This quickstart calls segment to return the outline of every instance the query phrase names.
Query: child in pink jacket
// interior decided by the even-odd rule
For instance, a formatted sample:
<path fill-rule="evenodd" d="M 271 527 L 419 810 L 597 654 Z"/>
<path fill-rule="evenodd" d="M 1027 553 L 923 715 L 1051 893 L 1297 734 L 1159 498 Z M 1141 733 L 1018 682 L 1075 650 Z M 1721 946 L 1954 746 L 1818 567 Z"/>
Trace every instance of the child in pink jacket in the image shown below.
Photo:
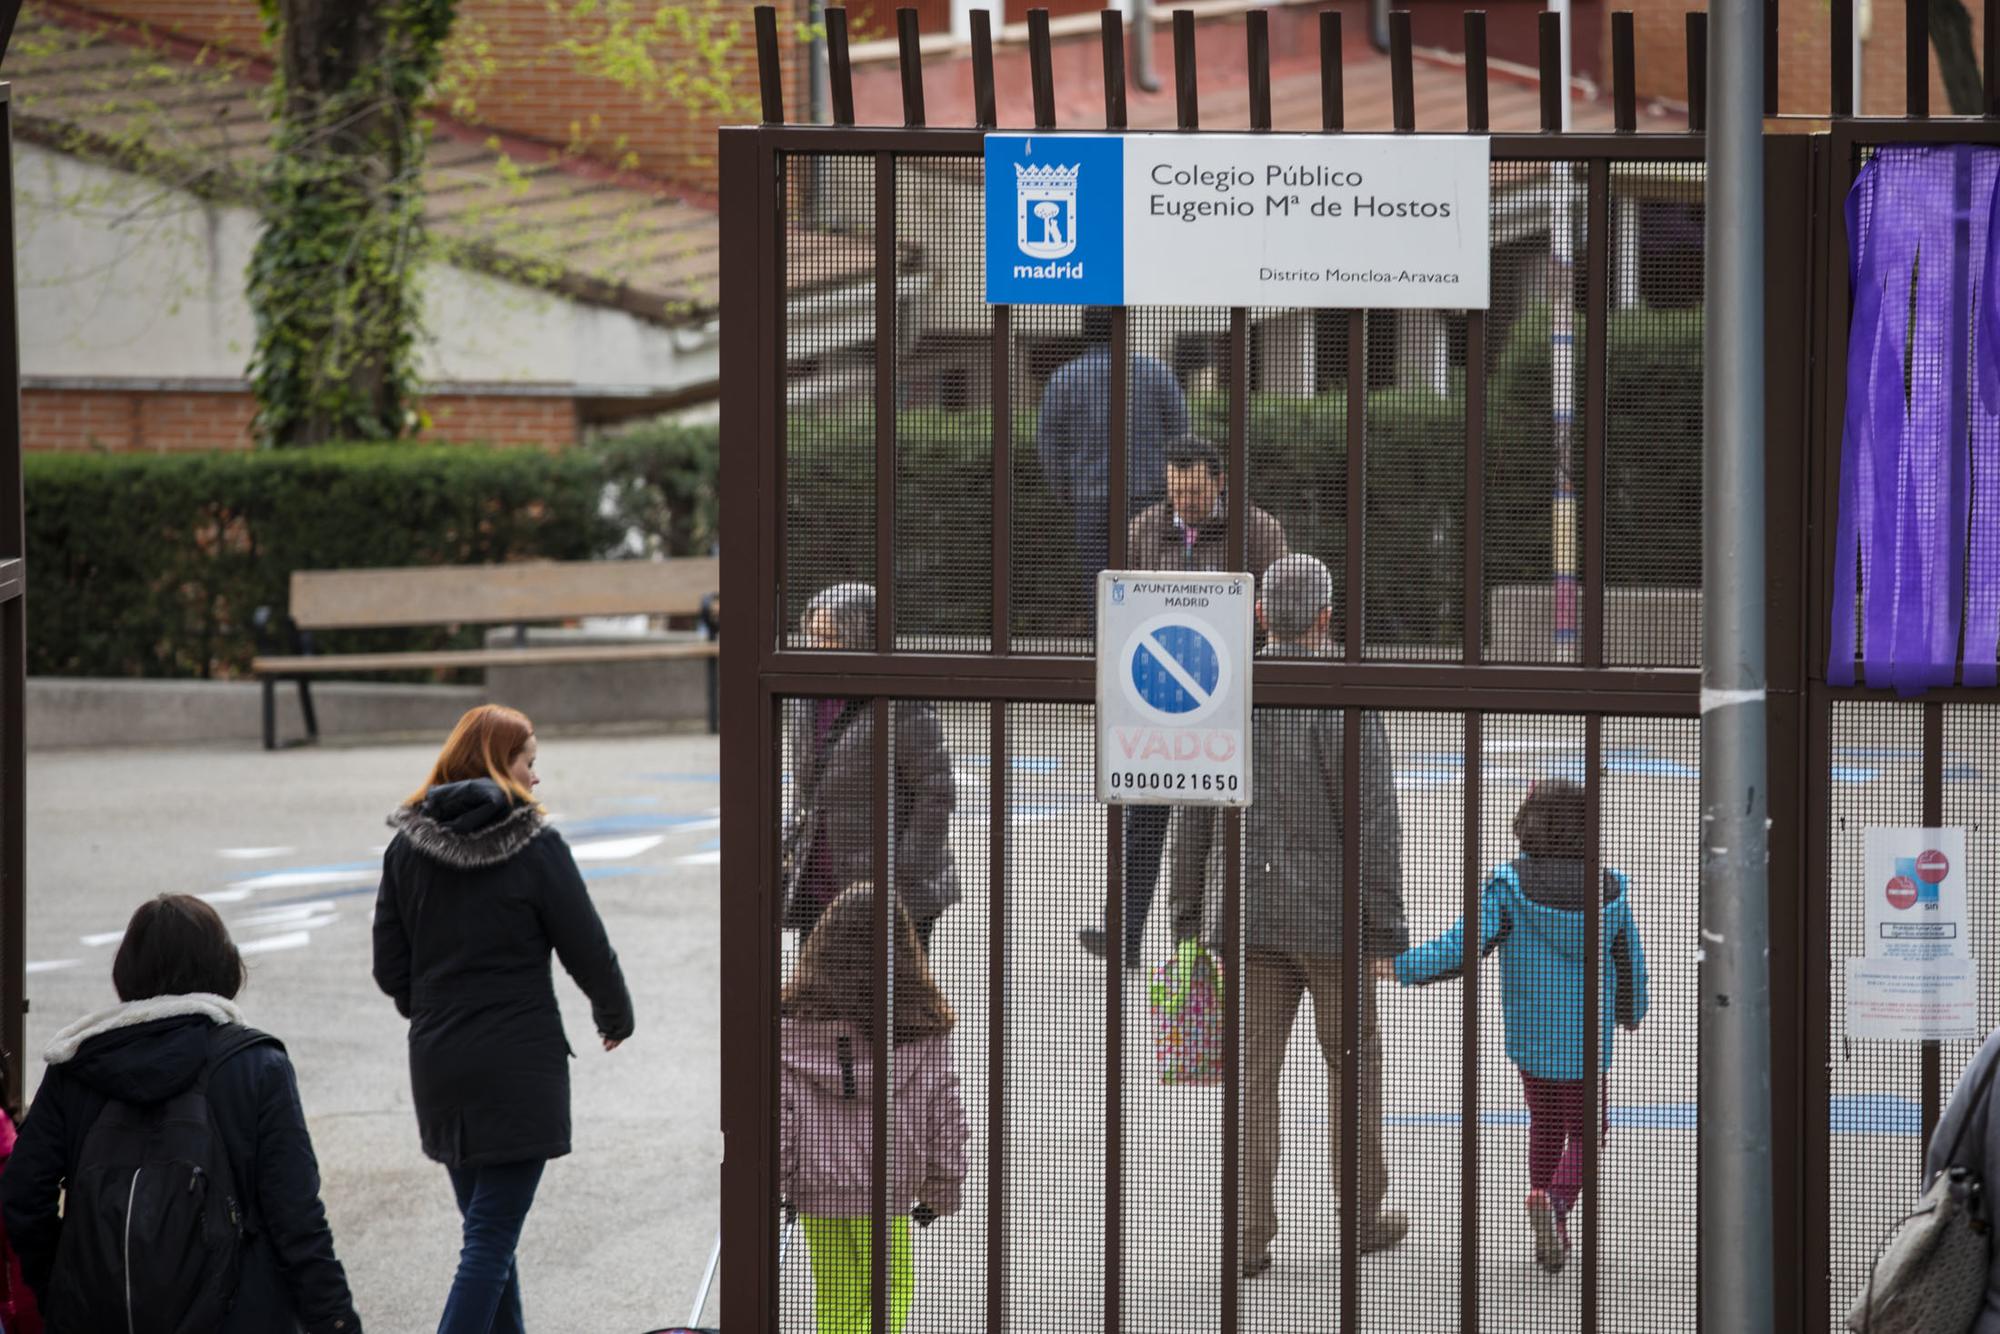
<path fill-rule="evenodd" d="M 818 1334 L 871 1334 L 874 1019 L 881 978 L 875 966 L 875 892 L 864 882 L 835 897 L 803 945 L 793 978 L 782 998 L 780 1190 L 799 1217 L 812 1260 Z M 899 901 L 894 906 L 894 972 L 886 1197 L 889 1245 L 888 1334 L 902 1334 L 913 1286 L 908 1218 L 923 1222 L 958 1211 L 965 1166 L 966 1125 L 948 1038 L 955 1017 L 931 976 L 911 921 Z"/>

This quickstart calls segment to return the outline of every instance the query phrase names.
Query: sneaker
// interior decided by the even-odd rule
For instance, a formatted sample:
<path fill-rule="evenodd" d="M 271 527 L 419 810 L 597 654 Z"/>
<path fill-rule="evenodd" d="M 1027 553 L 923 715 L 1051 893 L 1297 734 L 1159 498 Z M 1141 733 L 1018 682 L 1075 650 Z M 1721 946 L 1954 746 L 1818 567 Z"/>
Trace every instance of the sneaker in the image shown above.
<path fill-rule="evenodd" d="M 1272 1268 L 1273 1260 L 1268 1252 L 1243 1261 L 1240 1268 L 1241 1277 L 1247 1280 L 1257 1278 L 1268 1272 Z"/>
<path fill-rule="evenodd" d="M 1407 1235 L 1409 1228 L 1409 1217 L 1405 1211 L 1394 1209 L 1384 1209 L 1373 1218 L 1359 1227 L 1357 1233 L 1357 1250 L 1363 1255 L 1386 1251 L 1399 1245 Z"/>
<path fill-rule="evenodd" d="M 1569 1248 L 1563 1227 L 1563 1222 L 1547 1192 L 1538 1188 L 1530 1191 L 1526 1200 L 1526 1208 L 1534 1239 L 1535 1261 L 1545 1272 L 1559 1273 L 1565 1265 Z"/>

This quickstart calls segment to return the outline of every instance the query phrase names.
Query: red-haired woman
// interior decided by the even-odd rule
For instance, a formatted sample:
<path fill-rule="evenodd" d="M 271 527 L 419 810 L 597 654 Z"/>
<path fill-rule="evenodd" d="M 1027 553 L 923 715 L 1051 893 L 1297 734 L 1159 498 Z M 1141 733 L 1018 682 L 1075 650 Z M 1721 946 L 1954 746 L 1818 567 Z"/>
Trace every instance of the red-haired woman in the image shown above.
<path fill-rule="evenodd" d="M 633 1030 L 632 1004 L 617 959 L 568 848 L 535 800 L 537 743 L 531 722 L 517 711 L 489 704 L 467 712 L 454 729 L 423 785 L 389 818 L 397 833 L 386 852 L 374 926 L 374 978 L 410 1022 L 408 1057 L 423 1150 L 449 1170 L 465 1226 L 460 1261 L 438 1330 L 442 1334 L 515 1334 L 523 1329 L 515 1248 L 546 1161 L 570 1152 L 569 1049 L 560 1021 L 550 965 L 552 951 L 589 997 L 603 1047 L 613 1051 Z"/>

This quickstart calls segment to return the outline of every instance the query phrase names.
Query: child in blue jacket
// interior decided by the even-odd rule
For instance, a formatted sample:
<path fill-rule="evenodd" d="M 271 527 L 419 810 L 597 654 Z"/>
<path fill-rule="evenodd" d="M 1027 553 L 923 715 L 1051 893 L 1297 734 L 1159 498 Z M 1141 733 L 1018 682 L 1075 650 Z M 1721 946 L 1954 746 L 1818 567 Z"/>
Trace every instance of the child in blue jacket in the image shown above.
<path fill-rule="evenodd" d="M 1591 1118 L 1586 1099 L 1585 1067 L 1586 796 L 1577 783 L 1538 781 L 1530 790 L 1512 824 L 1523 855 L 1491 873 L 1479 909 L 1480 956 L 1499 951 L 1507 1052 L 1519 1070 L 1529 1114 L 1529 1191 L 1526 1202 L 1538 1263 L 1548 1272 L 1560 1271 L 1569 1255 L 1567 1216 L 1579 1193 Z M 1624 874 L 1606 868 L 1601 879 L 1599 1070 L 1609 1071 L 1615 1024 L 1635 1030 L 1648 1009 L 1645 958 L 1629 905 L 1628 883 Z M 1401 954 L 1395 965 L 1399 983 L 1411 987 L 1458 975 L 1463 967 L 1463 918 L 1435 939 Z M 1600 1099 L 1608 1081 L 1600 1078 Z"/>

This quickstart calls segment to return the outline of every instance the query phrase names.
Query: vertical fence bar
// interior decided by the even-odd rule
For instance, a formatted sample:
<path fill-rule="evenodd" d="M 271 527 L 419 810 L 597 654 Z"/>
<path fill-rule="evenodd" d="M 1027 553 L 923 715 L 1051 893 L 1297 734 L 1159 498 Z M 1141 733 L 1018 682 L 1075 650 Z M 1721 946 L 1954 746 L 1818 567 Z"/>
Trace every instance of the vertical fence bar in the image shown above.
<path fill-rule="evenodd" d="M 1922 704 L 1922 825 L 1927 828 L 1939 828 L 1943 823 L 1944 709 L 1942 702 L 1928 701 Z M 1935 1040 L 1922 1042 L 1920 1049 L 1921 1162 L 1927 1162 L 1931 1140 L 1942 1110 L 1941 1047 Z"/>
<path fill-rule="evenodd" d="M 1479 947 L 1483 938 L 1480 915 L 1484 878 L 1482 855 L 1483 754 L 1483 713 L 1465 713 L 1462 724 L 1463 820 L 1463 934 L 1460 1045 L 1460 1180 L 1461 1186 L 1459 1256 L 1461 1331 L 1479 1330 L 1479 1061 Z"/>
<path fill-rule="evenodd" d="M 1483 658 L 1484 616 L 1483 547 L 1486 360 L 1484 310 L 1467 311 L 1465 422 L 1465 505 L 1463 526 L 1462 579 L 1463 662 L 1476 666 Z M 1464 17 L 1468 131 L 1482 134 L 1489 130 L 1486 12 L 1469 10 Z M 1467 973 L 1467 985 L 1472 987 L 1472 974 Z"/>
<path fill-rule="evenodd" d="M 1222 1334 L 1238 1334 L 1240 1319 L 1241 1132 L 1243 947 L 1240 916 L 1242 844 L 1241 811 L 1233 808 L 1223 811 L 1225 871 L 1222 946 L 1224 962 L 1224 1047 L 1221 1274 Z M 1229 401 L 1225 461 L 1226 569 L 1247 570 L 1249 327 L 1247 309 L 1236 307 L 1229 312 Z M 1268 122 L 1253 129 L 1269 129 Z"/>
<path fill-rule="evenodd" d="M 874 301 L 875 335 L 874 341 L 875 601 L 876 650 L 884 654 L 895 651 L 894 539 L 896 494 L 896 350 L 899 345 L 896 306 L 897 253 L 896 240 L 896 154 L 881 151 L 874 158 Z"/>
<path fill-rule="evenodd" d="M 851 127 L 854 122 L 854 114 L 848 17 L 845 7 L 834 7 L 825 11 L 826 40 L 830 97 L 833 124 Z"/>
<path fill-rule="evenodd" d="M 1766 117 L 1779 115 L 1780 78 L 1779 55 L 1779 0 L 1764 0 L 1764 26 L 1765 30 L 1763 84 L 1764 110 Z"/>
<path fill-rule="evenodd" d="M 1344 622 L 1344 658 L 1350 662 L 1360 661 L 1364 634 L 1364 539 L 1367 363 L 1366 312 L 1357 309 L 1348 313 L 1346 412 L 1346 500 Z"/>
<path fill-rule="evenodd" d="M 1602 667 L 1605 661 L 1604 584 L 1605 459 L 1607 448 L 1609 229 L 1610 162 L 1598 157 L 1589 163 L 1586 195 L 1586 293 L 1584 429 L 1582 455 L 1582 576 L 1581 661 L 1585 667 Z"/>
<path fill-rule="evenodd" d="M 1837 118 L 1854 116 L 1858 112 L 1854 104 L 1854 60 L 1856 0 L 1831 0 L 1830 85 L 1832 115 Z"/>
<path fill-rule="evenodd" d="M 1405 8 L 1390 12 L 1390 59 L 1392 82 L 1392 112 L 1394 129 L 1399 132 L 1412 132 L 1415 128 L 1415 111 L 1411 24 L 1411 14 Z"/>
<path fill-rule="evenodd" d="M 1339 1239 L 1339 1330 L 1352 1331 L 1359 1329 L 1358 1181 L 1360 1018 L 1363 987 L 1373 987 L 1373 979 L 1362 976 L 1360 896 L 1361 872 L 1361 710 L 1351 703 L 1342 706 L 1341 797 L 1341 879 L 1340 1040 L 1341 1046 L 1340 1091 L 1341 1160 L 1336 1169 L 1341 1204 Z"/>
<path fill-rule="evenodd" d="M 1007 890 L 1008 777 L 1011 769 L 1007 702 L 994 698 L 988 702 L 989 717 L 988 816 L 988 894 L 987 1171 L 986 1329 L 996 1332 L 1004 1327 L 1006 1307 L 1007 1100 L 1005 1094 Z"/>
<path fill-rule="evenodd" d="M 1688 105 L 1688 131 L 1695 133 L 1705 133 L 1707 109 L 1707 33 L 1708 17 L 1705 11 L 1696 10 L 1686 15 Z"/>
<path fill-rule="evenodd" d="M 1602 715 L 1594 713 L 1585 716 L 1585 912 L 1583 1026 L 1584 1115 L 1588 1126 L 1579 1213 L 1582 1219 L 1581 1334 L 1597 1334 L 1599 1323 L 1601 1260 L 1600 1186 L 1605 1086 L 1601 1067 L 1603 951 L 1602 836 Z"/>
<path fill-rule="evenodd" d="M 1199 129 L 1195 28 L 1193 11 L 1182 9 L 1173 12 L 1173 28 L 1178 129 L 1183 130 Z"/>
<path fill-rule="evenodd" d="M 1628 133 L 1636 131 L 1636 89 L 1634 15 L 1629 9 L 1612 13 L 1612 41 L 1614 108 L 1614 125 L 1617 132 Z"/>
<path fill-rule="evenodd" d="M 1037 129 L 1055 128 L 1056 113 L 1048 10 L 1039 8 L 1030 10 L 1028 16 L 1029 38 L 1028 42 L 1035 121 Z"/>
<path fill-rule="evenodd" d="M 1929 5 L 1912 0 L 1905 6 L 1906 20 L 1905 48 L 1906 80 L 1906 115 L 1913 119 L 1929 118 L 1930 83 L 1929 60 Z"/>
<path fill-rule="evenodd" d="M 975 123 L 980 129 L 997 127 L 997 120 L 990 9 L 977 8 L 971 11 L 972 69 L 974 84 Z"/>
<path fill-rule="evenodd" d="M 1562 106 L 1567 90 L 1562 86 L 1561 67 L 1561 16 L 1553 12 L 1544 11 L 1538 15 L 1540 112 L 1542 132 L 1556 133 L 1562 130 Z"/>
<path fill-rule="evenodd" d="M 1321 12 L 1319 18 L 1322 130 L 1337 132 L 1344 129 L 1344 71 L 1340 11 L 1329 9 Z"/>
<path fill-rule="evenodd" d="M 1465 68 L 1468 130 L 1473 133 L 1486 133 L 1490 127 L 1489 106 L 1486 11 L 1467 11 L 1464 17 Z"/>
<path fill-rule="evenodd" d="M 784 123 L 782 77 L 775 9 L 768 5 L 756 6 L 754 13 L 755 37 L 759 70 L 762 122 L 778 126 Z"/>
<path fill-rule="evenodd" d="M 1988 119 L 2000 117 L 2000 0 L 1985 0 L 1983 8 L 1983 58 L 1981 66 L 1983 78 L 1983 115 Z"/>
<path fill-rule="evenodd" d="M 991 454 L 992 644 L 994 653 L 1005 656 L 1011 652 L 1011 537 L 1012 461 L 1011 307 L 997 306 L 992 309 L 990 360 L 992 418 Z"/>
<path fill-rule="evenodd" d="M 1246 49 L 1249 84 L 1249 117 L 1251 130 L 1269 130 L 1272 124 L 1271 107 L 1269 51 L 1269 11 L 1257 9 L 1245 13 Z"/>
<path fill-rule="evenodd" d="M 891 942 L 894 889 L 890 882 L 889 821 L 891 705 L 885 697 L 873 699 L 872 776 L 873 957 L 872 970 L 876 981 L 872 998 L 873 1032 L 871 1036 L 873 1081 L 870 1092 L 872 1125 L 870 1293 L 872 1329 L 888 1329 L 889 1281 L 888 1154 L 892 995 L 895 982 Z M 882 609 L 878 595 L 878 622 Z"/>
<path fill-rule="evenodd" d="M 1106 1093 L 1104 1319 L 1105 1334 L 1119 1334 L 1122 1329 L 1122 1203 L 1123 1199 L 1122 1140 L 1123 1069 L 1122 1046 L 1124 939 L 1124 806 L 1107 806 L 1106 961 Z M 1111 310 L 1110 357 L 1111 361 L 1107 429 L 1108 458 L 1107 513 L 1108 557 L 1111 569 L 1124 569 L 1128 559 L 1128 449 L 1129 313 L 1122 305 Z"/>
<path fill-rule="evenodd" d="M 926 121 L 922 64 L 922 55 L 917 10 L 905 6 L 897 10 L 899 57 L 905 125 L 912 128 L 925 126 Z"/>
<path fill-rule="evenodd" d="M 1101 31 L 1106 124 L 1108 128 L 1124 128 L 1127 122 L 1127 94 L 1126 53 L 1123 30 L 1122 13 L 1108 8 L 1101 15 Z"/>

